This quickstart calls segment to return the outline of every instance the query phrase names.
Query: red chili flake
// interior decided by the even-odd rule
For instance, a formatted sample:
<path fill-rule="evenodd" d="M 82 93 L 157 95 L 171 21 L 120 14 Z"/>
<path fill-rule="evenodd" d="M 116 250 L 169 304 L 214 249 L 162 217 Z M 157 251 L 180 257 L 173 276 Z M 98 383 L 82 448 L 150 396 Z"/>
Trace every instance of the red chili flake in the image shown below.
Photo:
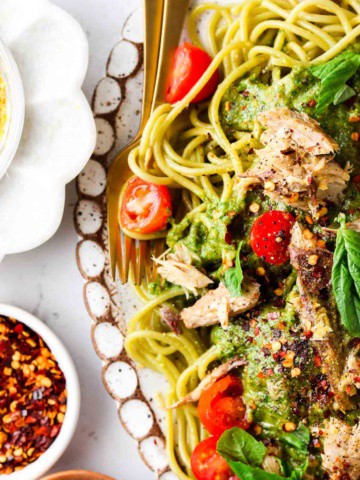
<path fill-rule="evenodd" d="M 257 336 L 260 334 L 260 328 L 257 326 L 254 330 L 254 335 Z"/>
<path fill-rule="evenodd" d="M 321 367 L 322 363 L 321 358 L 319 355 L 316 355 L 314 358 L 314 362 L 317 367 Z"/>
<path fill-rule="evenodd" d="M 360 382 L 360 377 L 356 376 L 355 375 L 354 380 L 357 384 L 358 383 Z"/>
<path fill-rule="evenodd" d="M 23 329 L 23 325 L 19 323 L 19 324 L 16 325 L 13 330 L 15 330 L 13 331 L 19 334 L 23 333 L 24 327 Z"/>
<path fill-rule="evenodd" d="M 315 99 L 311 99 L 308 103 L 307 105 L 310 107 L 314 107 L 317 103 Z"/>
<path fill-rule="evenodd" d="M 232 244 L 232 235 L 228 232 L 226 232 L 225 235 L 225 242 L 230 245 Z"/>
<path fill-rule="evenodd" d="M 264 373 L 263 372 L 259 372 L 257 376 L 258 376 L 259 379 L 264 379 L 265 377 Z"/>
<path fill-rule="evenodd" d="M 352 116 L 350 117 L 349 118 L 349 122 L 351 123 L 355 123 L 360 122 L 360 116 Z"/>
<path fill-rule="evenodd" d="M 360 175 L 355 175 L 352 179 L 352 181 L 356 189 L 359 190 L 360 186 Z"/>
<path fill-rule="evenodd" d="M 0 343 L 0 410 L 0 476 L 9 474 L 24 467 L 38 459 L 49 447 L 60 432 L 66 411 L 67 398 L 65 378 L 50 350 L 39 335 L 16 320 L 5 316 L 0 316 L 0 334 L 2 339 Z"/>
<path fill-rule="evenodd" d="M 304 334 L 304 336 L 307 337 L 305 338 L 309 340 L 313 335 L 313 333 L 310 329 L 309 331 L 305 331 Z"/>

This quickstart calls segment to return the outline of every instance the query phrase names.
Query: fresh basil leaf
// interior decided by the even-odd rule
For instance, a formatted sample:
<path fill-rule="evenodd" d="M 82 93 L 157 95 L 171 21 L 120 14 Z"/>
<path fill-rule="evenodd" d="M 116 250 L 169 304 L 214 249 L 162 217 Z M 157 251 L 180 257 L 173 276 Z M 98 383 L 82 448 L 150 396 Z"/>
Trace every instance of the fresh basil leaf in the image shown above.
<path fill-rule="evenodd" d="M 239 462 L 228 461 L 228 463 L 233 472 L 242 480 L 286 480 L 286 478 L 275 473 L 270 473 L 263 470 L 257 467 L 252 467 L 243 463 Z M 289 479 L 294 480 L 298 480 L 298 477 L 290 476 Z"/>
<path fill-rule="evenodd" d="M 360 298 L 360 265 L 355 263 L 353 263 L 349 258 L 348 262 L 348 266 L 351 277 L 352 277 L 357 296 Z"/>
<path fill-rule="evenodd" d="M 267 472 L 257 467 L 252 467 L 248 465 L 238 462 L 229 461 L 227 462 L 234 473 L 242 480 L 302 480 L 307 467 L 307 463 L 303 468 L 298 468 L 294 469 L 288 477 L 280 476 L 279 474 Z"/>
<path fill-rule="evenodd" d="M 290 446 L 294 448 L 300 452 L 308 455 L 308 446 L 310 442 L 310 432 L 308 428 L 304 425 L 300 425 L 294 432 L 288 433 L 284 433 L 280 438 L 281 442 Z"/>
<path fill-rule="evenodd" d="M 338 295 L 337 302 L 343 323 L 348 332 L 354 336 L 360 336 L 360 301 L 357 296 L 354 286 L 352 278 L 350 274 L 348 266 L 344 263 L 340 267 L 339 280 L 341 288 L 341 293 L 337 290 L 340 295 Z"/>
<path fill-rule="evenodd" d="M 345 83 L 356 73 L 360 66 L 360 54 L 353 52 L 346 52 L 339 55 L 330 61 L 322 65 L 310 67 L 310 71 L 313 75 L 321 80 L 321 87 L 316 109 L 318 113 L 322 113 L 332 102 L 336 105 L 352 97 L 355 93 L 355 91 Z"/>
<path fill-rule="evenodd" d="M 244 430 L 236 427 L 224 432 L 217 444 L 217 450 L 220 455 L 228 461 L 239 461 L 245 464 L 248 464 L 252 466 L 260 466 L 266 453 L 266 448 L 263 443 L 258 441 L 251 435 Z"/>
<path fill-rule="evenodd" d="M 345 52 L 335 57 L 330 61 L 322 64 L 310 67 L 311 73 L 318 78 L 322 79 L 327 77 L 328 75 L 332 73 L 333 68 L 337 65 L 341 64 L 343 62 L 353 59 L 354 55 L 358 55 L 353 52 Z"/>
<path fill-rule="evenodd" d="M 333 291 L 342 322 L 347 331 L 353 336 L 360 336 L 360 276 L 359 272 L 360 268 L 360 257 L 359 250 L 360 244 L 360 233 L 347 229 L 343 219 L 339 219 L 342 227 L 338 230 L 332 270 L 332 279 Z"/>
<path fill-rule="evenodd" d="M 224 277 L 224 283 L 229 291 L 231 296 L 234 297 L 242 296 L 242 289 L 241 287 L 243 279 L 243 273 L 240 260 L 240 254 L 242 243 L 241 241 L 236 252 L 235 267 L 226 270 Z"/>
<path fill-rule="evenodd" d="M 342 233 L 347 254 L 347 258 L 349 271 L 353 281 L 356 292 L 360 299 L 360 234 L 356 231 L 344 228 Z"/>
<path fill-rule="evenodd" d="M 272 473 L 264 471 L 261 466 L 266 454 L 266 447 L 245 431 L 236 427 L 235 428 L 225 431 L 217 443 L 217 452 L 225 459 L 232 470 L 242 480 L 301 480 L 307 468 L 307 461 L 302 468 L 295 468 L 287 478 L 276 473 Z M 301 430 L 299 436 L 303 441 L 308 438 L 307 432 Z"/>
<path fill-rule="evenodd" d="M 333 101 L 334 105 L 338 105 L 353 97 L 356 93 L 354 89 L 352 89 L 349 85 L 345 84 L 336 94 Z"/>

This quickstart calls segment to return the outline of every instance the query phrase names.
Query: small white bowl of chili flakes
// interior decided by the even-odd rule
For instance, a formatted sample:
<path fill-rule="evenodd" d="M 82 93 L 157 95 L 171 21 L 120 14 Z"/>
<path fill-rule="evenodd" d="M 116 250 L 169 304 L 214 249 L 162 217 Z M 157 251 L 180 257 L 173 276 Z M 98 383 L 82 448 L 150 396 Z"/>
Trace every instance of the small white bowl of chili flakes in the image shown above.
<path fill-rule="evenodd" d="M 12 480 L 36 480 L 48 471 L 56 462 L 64 452 L 74 433 L 78 420 L 80 404 L 80 391 L 78 377 L 72 360 L 65 347 L 53 332 L 42 322 L 30 314 L 16 307 L 0 304 L 0 478 Z"/>

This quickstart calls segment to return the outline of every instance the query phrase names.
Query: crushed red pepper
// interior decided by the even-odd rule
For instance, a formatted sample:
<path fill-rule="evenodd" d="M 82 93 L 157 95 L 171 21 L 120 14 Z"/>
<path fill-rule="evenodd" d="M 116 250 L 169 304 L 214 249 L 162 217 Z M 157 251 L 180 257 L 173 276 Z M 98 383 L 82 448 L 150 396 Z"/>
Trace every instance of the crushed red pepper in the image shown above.
<path fill-rule="evenodd" d="M 24 467 L 39 458 L 49 447 L 60 432 L 66 411 L 67 395 L 65 378 L 53 355 L 41 337 L 26 326 L 14 319 L 4 316 L 0 316 L 0 475 L 9 474 Z"/>

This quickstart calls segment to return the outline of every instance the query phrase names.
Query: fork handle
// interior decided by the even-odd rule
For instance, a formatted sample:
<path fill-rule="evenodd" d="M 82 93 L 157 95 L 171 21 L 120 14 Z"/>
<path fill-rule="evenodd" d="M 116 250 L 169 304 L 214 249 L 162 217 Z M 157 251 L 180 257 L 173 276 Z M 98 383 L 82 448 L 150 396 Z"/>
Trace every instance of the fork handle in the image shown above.
<path fill-rule="evenodd" d="M 173 65 L 174 53 L 179 44 L 184 25 L 185 20 L 189 6 L 191 0 L 165 0 L 164 7 L 164 11 L 162 25 L 162 33 L 160 50 L 158 62 L 158 66 L 155 90 L 153 108 L 154 108 L 165 101 L 166 91 L 168 81 L 168 77 Z"/>
<path fill-rule="evenodd" d="M 147 121 L 151 114 L 155 89 L 157 68 L 158 63 L 161 40 L 162 27 L 164 7 L 164 0 L 143 0 L 144 10 L 144 30 L 145 34 L 144 43 L 144 82 L 143 91 L 142 116 L 140 128 L 138 136 L 140 136 Z"/>

